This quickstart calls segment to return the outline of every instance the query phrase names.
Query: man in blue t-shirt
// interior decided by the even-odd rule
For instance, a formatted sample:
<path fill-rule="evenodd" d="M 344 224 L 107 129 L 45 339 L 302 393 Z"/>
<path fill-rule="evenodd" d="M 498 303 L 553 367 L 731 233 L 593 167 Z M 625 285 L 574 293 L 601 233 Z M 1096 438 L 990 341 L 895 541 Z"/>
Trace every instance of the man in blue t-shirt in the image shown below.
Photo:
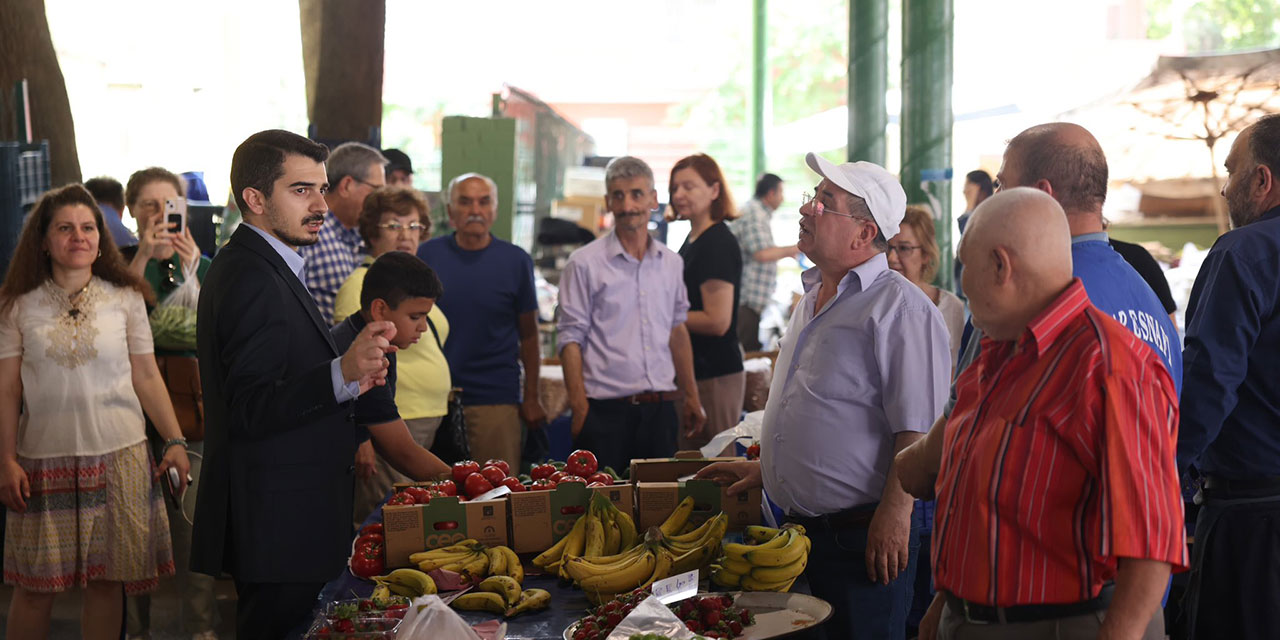
<path fill-rule="evenodd" d="M 447 213 L 456 233 L 430 240 L 419 247 L 417 255 L 438 273 L 446 292 L 437 303 L 450 321 L 450 336 L 443 349 L 455 387 L 460 387 L 472 457 L 477 460 L 501 459 L 517 470 L 521 461 L 521 420 L 533 428 L 541 428 L 547 419 L 539 399 L 538 384 L 541 355 L 532 259 L 526 251 L 489 233 L 495 219 L 498 194 L 494 181 L 483 175 L 471 173 L 458 176 L 450 182 L 445 193 Z M 521 364 L 524 370 L 523 399 L 521 392 Z"/>

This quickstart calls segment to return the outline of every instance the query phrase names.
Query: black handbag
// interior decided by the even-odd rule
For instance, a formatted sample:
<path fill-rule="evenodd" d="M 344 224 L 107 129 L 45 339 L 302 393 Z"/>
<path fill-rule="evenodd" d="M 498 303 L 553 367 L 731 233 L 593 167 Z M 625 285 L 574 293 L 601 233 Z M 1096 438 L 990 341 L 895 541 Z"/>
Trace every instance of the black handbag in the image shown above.
<path fill-rule="evenodd" d="M 430 451 L 446 463 L 451 465 L 459 461 L 470 459 L 471 455 L 461 397 L 461 388 L 453 388 L 449 395 L 446 414 L 436 432 Z M 429 316 L 427 322 L 438 347 L 443 352 L 438 332 Z"/>

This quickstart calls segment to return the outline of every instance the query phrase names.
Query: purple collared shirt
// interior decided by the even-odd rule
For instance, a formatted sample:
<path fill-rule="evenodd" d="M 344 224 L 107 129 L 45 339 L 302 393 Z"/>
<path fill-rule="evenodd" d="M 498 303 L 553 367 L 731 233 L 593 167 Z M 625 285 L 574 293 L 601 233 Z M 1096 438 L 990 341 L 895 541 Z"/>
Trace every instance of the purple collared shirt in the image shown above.
<path fill-rule="evenodd" d="M 648 391 L 670 391 L 676 389 L 675 372 L 670 346 L 672 329 L 686 321 L 689 304 L 683 281 L 683 259 L 660 242 L 650 239 L 642 261 L 627 253 L 614 233 L 610 233 L 573 252 L 563 272 L 559 292 L 558 351 L 571 342 L 581 347 L 586 395 L 591 398 L 606 399 L 622 397 Z"/>
<path fill-rule="evenodd" d="M 918 287 L 888 267 L 884 254 L 878 254 L 848 272 L 837 287 L 837 294 L 821 310 L 814 310 L 821 276 L 815 267 L 802 275 L 806 292 L 793 313 L 776 362 L 762 426 L 761 462 L 764 485 L 769 497 L 790 514 L 812 517 L 879 501 L 892 460 L 896 434 L 906 431 L 927 432 L 942 410 L 949 388 L 951 361 L 948 330 L 937 307 Z"/>

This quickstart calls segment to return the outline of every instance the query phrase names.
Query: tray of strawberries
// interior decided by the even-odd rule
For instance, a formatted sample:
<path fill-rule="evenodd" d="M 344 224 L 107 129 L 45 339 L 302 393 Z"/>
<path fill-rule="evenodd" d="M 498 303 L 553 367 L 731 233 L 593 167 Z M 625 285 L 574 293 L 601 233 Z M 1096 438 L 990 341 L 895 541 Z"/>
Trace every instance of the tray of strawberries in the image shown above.
<path fill-rule="evenodd" d="M 830 617 L 833 608 L 825 601 L 805 594 L 770 592 L 727 592 L 723 593 L 705 593 L 668 605 L 669 609 L 684 622 L 690 632 L 708 638 L 759 640 L 783 637 L 820 624 Z M 595 608 L 586 616 L 568 627 L 563 634 L 564 640 L 604 640 L 622 620 L 648 593 L 638 590 L 624 594 Z"/>
<path fill-rule="evenodd" d="M 393 597 L 384 601 L 373 598 L 330 602 L 316 619 L 310 629 L 304 636 L 305 640 L 390 640 L 395 637 L 396 630 L 407 611 L 409 604 L 407 598 Z"/>

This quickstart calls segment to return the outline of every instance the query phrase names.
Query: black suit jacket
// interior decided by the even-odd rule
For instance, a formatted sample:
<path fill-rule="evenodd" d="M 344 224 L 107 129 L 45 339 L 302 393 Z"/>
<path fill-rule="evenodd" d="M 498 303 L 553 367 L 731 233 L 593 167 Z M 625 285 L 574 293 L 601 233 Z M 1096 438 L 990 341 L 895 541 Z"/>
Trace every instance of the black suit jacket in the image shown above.
<path fill-rule="evenodd" d="M 206 416 L 206 440 L 192 538 L 192 570 L 214 576 L 225 570 L 245 582 L 325 582 L 339 574 L 349 553 L 353 491 L 353 459 L 357 445 L 351 403 L 336 403 L 329 364 L 339 353 L 310 295 L 280 256 L 257 232 L 242 225 L 213 261 L 204 280 L 198 306 L 197 342 Z"/>

